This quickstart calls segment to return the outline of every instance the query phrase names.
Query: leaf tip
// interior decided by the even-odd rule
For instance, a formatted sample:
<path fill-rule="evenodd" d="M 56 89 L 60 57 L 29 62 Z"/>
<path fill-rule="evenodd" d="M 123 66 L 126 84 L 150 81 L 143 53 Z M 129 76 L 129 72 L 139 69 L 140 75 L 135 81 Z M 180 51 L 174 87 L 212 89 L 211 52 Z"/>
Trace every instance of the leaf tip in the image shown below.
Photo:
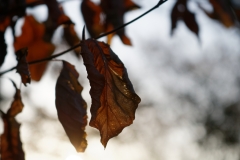
<path fill-rule="evenodd" d="M 85 24 L 82 31 L 82 39 L 84 42 L 85 38 Z"/>

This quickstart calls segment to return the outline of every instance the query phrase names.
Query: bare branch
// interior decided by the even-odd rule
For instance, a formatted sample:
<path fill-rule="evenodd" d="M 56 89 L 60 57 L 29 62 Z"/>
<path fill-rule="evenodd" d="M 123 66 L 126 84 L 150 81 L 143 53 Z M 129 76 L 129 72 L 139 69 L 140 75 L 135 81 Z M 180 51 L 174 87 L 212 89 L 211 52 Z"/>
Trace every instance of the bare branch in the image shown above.
<path fill-rule="evenodd" d="M 155 6 L 147 11 L 136 18 L 127 23 L 123 24 L 123 25 L 118 27 L 118 28 L 113 29 L 113 30 L 106 33 L 102 34 L 94 39 L 97 39 L 101 38 L 115 32 L 123 28 L 139 19 L 146 15 L 157 8 L 168 0 L 160 0 Z M 60 56 L 67 53 L 68 52 L 80 46 L 82 44 L 80 43 L 64 51 L 54 55 L 41 59 L 28 62 L 29 66 L 30 65 L 43 62 L 46 61 L 48 61 Z M 16 69 L 16 65 L 15 67 L 13 67 L 5 71 L 1 72 L 0 71 L 0 76 L 1 76 L 6 73 L 15 69 Z"/>

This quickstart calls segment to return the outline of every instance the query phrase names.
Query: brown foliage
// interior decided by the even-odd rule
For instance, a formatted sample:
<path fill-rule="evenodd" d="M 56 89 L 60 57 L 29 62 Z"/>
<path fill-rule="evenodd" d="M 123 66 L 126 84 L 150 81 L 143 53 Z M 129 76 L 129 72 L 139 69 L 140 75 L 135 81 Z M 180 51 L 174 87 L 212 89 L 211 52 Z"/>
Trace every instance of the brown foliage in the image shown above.
<path fill-rule="evenodd" d="M 87 145 L 85 127 L 87 124 L 86 103 L 83 99 L 81 95 L 82 89 L 83 89 L 77 79 L 78 79 L 79 75 L 75 69 L 75 67 L 69 63 L 65 61 L 63 61 L 63 68 L 58 78 L 56 85 L 56 99 L 55 101 L 58 114 L 58 117 L 66 132 L 71 142 L 74 146 L 78 152 L 84 152 Z"/>
<path fill-rule="evenodd" d="M 102 144 L 106 147 L 108 140 L 113 137 L 118 135 L 125 127 L 131 125 L 135 117 L 135 112 L 140 102 L 140 98 L 138 96 L 135 92 L 131 83 L 128 77 L 127 72 L 124 65 L 115 53 L 111 49 L 108 44 L 91 39 L 82 42 L 82 55 L 86 69 L 88 73 L 88 78 L 90 82 L 91 87 L 90 94 L 92 98 L 92 102 L 91 111 L 92 116 L 90 122 L 90 126 L 97 128 L 100 131 Z"/>
<path fill-rule="evenodd" d="M 16 88 L 16 86 L 14 82 L 13 81 L 14 88 L 15 86 L 16 91 L 13 102 L 12 103 L 6 115 L 4 112 L 0 111 L 1 112 L 4 125 L 4 133 L 1 135 L 0 140 L 0 148 L 1 160 L 24 160 L 24 153 L 22 147 L 22 143 L 20 139 L 20 124 L 15 120 L 15 116 L 22 111 L 23 107 L 23 104 L 21 100 L 20 90 Z"/>
<path fill-rule="evenodd" d="M 17 67 L 16 69 L 19 74 L 20 74 L 22 81 L 22 82 L 26 87 L 26 83 L 30 83 L 29 84 L 31 83 L 31 78 L 29 70 L 28 64 L 26 60 L 27 55 L 28 53 L 27 48 L 23 48 L 21 49 L 16 52 L 17 60 L 18 62 Z"/>
<path fill-rule="evenodd" d="M 172 10 L 171 15 L 171 24 L 172 22 L 171 30 L 171 34 L 173 34 L 173 32 L 177 25 L 178 20 L 183 20 L 187 27 L 198 36 L 199 30 L 198 24 L 197 24 L 194 13 L 190 12 L 187 6 L 187 0 L 177 0 L 177 1 Z"/>

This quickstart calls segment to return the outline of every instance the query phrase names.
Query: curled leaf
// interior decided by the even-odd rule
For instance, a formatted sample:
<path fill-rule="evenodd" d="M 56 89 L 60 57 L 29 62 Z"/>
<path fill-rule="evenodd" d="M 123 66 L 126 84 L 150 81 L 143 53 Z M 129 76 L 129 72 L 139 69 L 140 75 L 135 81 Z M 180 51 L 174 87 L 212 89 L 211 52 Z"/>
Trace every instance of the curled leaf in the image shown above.
<path fill-rule="evenodd" d="M 63 68 L 57 81 L 56 86 L 56 99 L 55 101 L 58 114 L 58 117 L 65 131 L 71 142 L 75 148 L 78 152 L 84 152 L 87 145 L 85 127 L 87 125 L 87 121 L 86 108 L 87 108 L 86 103 L 83 99 L 81 95 L 82 90 L 83 88 L 82 87 L 77 80 L 79 76 L 79 75 L 75 69 L 75 67 L 69 63 L 65 61 L 63 61 Z"/>
<path fill-rule="evenodd" d="M 10 117 L 14 117 L 19 113 L 21 112 L 24 106 L 22 102 L 21 96 L 21 92 L 20 89 L 17 88 L 15 83 L 12 81 L 13 85 L 14 86 L 16 91 L 14 96 L 14 100 L 11 105 L 11 106 L 8 111 L 7 113 Z"/>
<path fill-rule="evenodd" d="M 131 83 L 128 77 L 126 69 L 121 61 L 115 53 L 111 49 L 108 45 L 102 42 L 99 42 L 93 39 L 88 39 L 90 40 L 82 41 L 82 55 L 87 72 L 91 87 L 90 94 L 92 98 L 92 102 L 91 111 L 92 116 L 90 122 L 90 126 L 97 128 L 100 131 L 102 144 L 106 147 L 108 140 L 113 137 L 118 135 L 125 127 L 131 125 L 135 117 L 135 112 L 140 102 L 140 98 L 138 96 L 135 92 Z"/>
<path fill-rule="evenodd" d="M 23 48 L 19 50 L 16 53 L 18 64 L 17 63 L 17 68 L 16 68 L 18 73 L 21 75 L 22 82 L 26 87 L 26 83 L 30 83 L 29 84 L 31 83 L 31 78 L 29 70 L 28 64 L 26 60 L 27 54 L 28 54 L 28 50 L 27 48 Z"/>

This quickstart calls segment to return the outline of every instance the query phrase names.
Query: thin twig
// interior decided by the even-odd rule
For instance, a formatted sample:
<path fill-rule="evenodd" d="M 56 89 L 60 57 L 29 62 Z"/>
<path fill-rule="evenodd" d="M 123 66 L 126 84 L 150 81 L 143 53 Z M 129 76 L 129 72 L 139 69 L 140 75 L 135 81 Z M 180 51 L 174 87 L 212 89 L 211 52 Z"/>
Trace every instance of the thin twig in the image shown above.
<path fill-rule="evenodd" d="M 117 31 L 123 28 L 137 20 L 144 16 L 150 12 L 154 10 L 159 7 L 159 6 L 167 1 L 168 0 L 160 0 L 157 5 L 147 11 L 141 15 L 136 18 L 132 20 L 127 23 L 126 23 L 119 27 L 114 29 L 115 30 L 110 31 L 100 35 L 94 39 L 98 39 L 108 35 Z"/>
<path fill-rule="evenodd" d="M 156 5 L 152 8 L 147 11 L 136 18 L 127 23 L 126 23 L 119 27 L 114 29 L 114 30 L 108 32 L 100 35 L 101 36 L 99 36 L 94 39 L 98 39 L 108 35 L 117 31 L 123 28 L 139 19 L 149 13 L 154 10 L 167 1 L 169 0 L 160 0 L 157 5 Z M 60 56 L 78 47 L 80 47 L 81 43 L 78 44 L 64 51 L 54 55 L 41 59 L 28 62 L 29 66 L 30 65 L 43 62 L 46 61 L 48 61 L 52 59 Z M 15 67 L 13 67 L 5 71 L 1 72 L 0 71 L 0 76 L 6 73 L 15 69 L 16 69 L 16 65 Z"/>

